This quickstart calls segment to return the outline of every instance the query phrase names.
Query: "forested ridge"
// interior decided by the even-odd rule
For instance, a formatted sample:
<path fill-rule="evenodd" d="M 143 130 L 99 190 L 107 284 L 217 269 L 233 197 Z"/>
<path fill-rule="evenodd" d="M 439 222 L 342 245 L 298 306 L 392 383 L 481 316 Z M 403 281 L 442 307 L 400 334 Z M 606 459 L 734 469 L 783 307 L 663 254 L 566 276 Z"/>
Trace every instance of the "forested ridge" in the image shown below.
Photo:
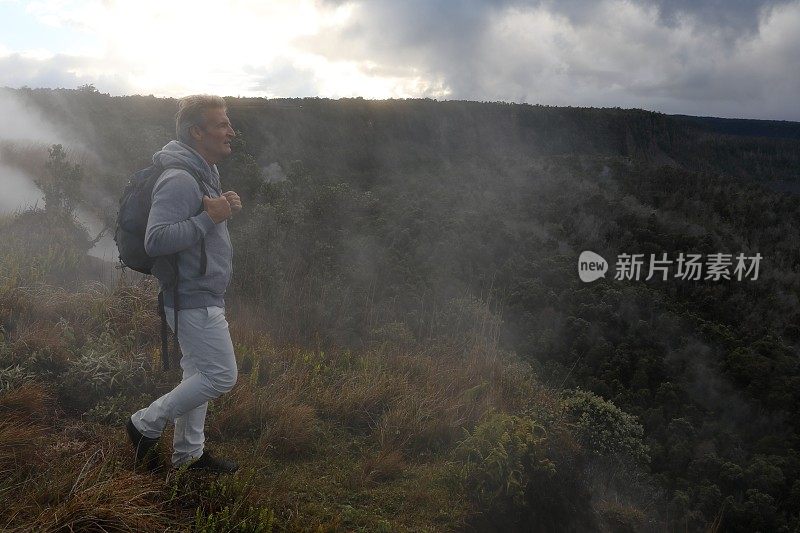
<path fill-rule="evenodd" d="M 553 501 L 523 491 L 525 500 L 479 500 L 480 505 L 510 514 L 506 528 L 553 528 L 635 530 L 795 531 L 800 525 L 800 465 L 797 416 L 800 407 L 799 196 L 783 191 L 799 183 L 800 127 L 795 123 L 672 116 L 639 110 L 572 108 L 453 101 L 409 100 L 227 98 L 229 114 L 238 134 L 234 155 L 219 167 L 226 188 L 240 192 L 246 209 L 230 223 L 236 256 L 229 302 L 233 313 L 256 315 L 273 341 L 329 350 L 361 350 L 378 345 L 395 351 L 430 343 L 495 347 L 502 356 L 529 365 L 538 383 L 549 390 L 570 391 L 556 412 L 577 414 L 568 426 L 584 454 L 539 450 L 538 430 L 520 418 L 469 426 L 474 446 L 483 445 L 499 424 L 517 440 L 567 471 Z M 22 89 L 7 92 L 74 136 L 73 161 L 80 161 L 82 205 L 111 223 L 117 198 L 128 176 L 173 136 L 175 100 L 140 96 L 112 97 L 89 90 Z M 614 258 L 624 253 L 675 257 L 680 253 L 762 255 L 758 279 L 614 280 Z M 1 160 L 34 173 L 46 163 L 31 163 L 37 147 L 23 142 L 1 141 Z M 584 284 L 577 275 L 578 255 L 588 249 L 610 261 L 606 278 Z M 549 467 L 539 457 L 524 470 L 538 484 Z M 589 494 L 607 507 L 588 511 L 573 501 Z M 506 399 L 502 405 L 523 405 L 534 420 L 549 419 L 523 400 Z M 7 238 L 24 217 L 35 218 L 29 211 L 3 226 Z M 40 268 L 36 275 L 55 283 L 59 272 Z M 70 165 L 51 150 L 49 164 Z M 491 529 L 477 517 L 470 527 Z"/>

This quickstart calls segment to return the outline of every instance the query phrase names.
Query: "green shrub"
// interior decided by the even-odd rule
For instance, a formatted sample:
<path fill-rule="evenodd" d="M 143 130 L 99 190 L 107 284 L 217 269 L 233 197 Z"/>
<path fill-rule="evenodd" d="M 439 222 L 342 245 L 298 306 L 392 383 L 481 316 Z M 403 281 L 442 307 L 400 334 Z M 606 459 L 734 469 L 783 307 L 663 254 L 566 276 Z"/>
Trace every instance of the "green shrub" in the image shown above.
<path fill-rule="evenodd" d="M 0 392 L 15 388 L 27 382 L 34 381 L 35 375 L 26 369 L 19 365 L 13 365 L 5 368 L 0 368 Z"/>
<path fill-rule="evenodd" d="M 624 458 L 628 457 L 642 463 L 649 462 L 649 449 L 642 441 L 644 430 L 635 417 L 624 412 L 613 404 L 590 392 L 579 389 L 565 393 L 564 403 L 567 417 L 574 426 L 576 435 L 588 455 Z"/>
<path fill-rule="evenodd" d="M 67 370 L 62 376 L 58 394 L 63 404 L 83 412 L 95 405 L 98 401 L 124 391 L 139 390 L 147 383 L 148 377 L 145 366 L 145 355 L 124 355 L 122 346 L 110 333 L 104 332 L 97 339 L 89 338 L 76 359 L 69 361 Z"/>
<path fill-rule="evenodd" d="M 166 481 L 165 491 L 168 503 L 183 508 L 195 508 L 193 531 L 211 533 L 232 532 L 269 533 L 277 529 L 274 510 L 261 505 L 257 498 L 251 494 L 257 484 L 255 480 L 256 470 L 241 471 L 234 475 L 220 477 L 188 470 L 188 463 L 170 473 Z"/>
<path fill-rule="evenodd" d="M 455 456 L 462 464 L 462 483 L 478 512 L 473 527 L 478 530 L 527 531 L 593 530 L 597 528 L 589 494 L 582 476 L 582 457 L 579 450 L 566 434 L 551 428 L 546 432 L 544 427 L 529 418 L 500 413 L 491 415 L 457 446 Z"/>
<path fill-rule="evenodd" d="M 529 419 L 501 413 L 492 415 L 484 422 L 476 427 L 473 433 L 461 442 L 457 449 L 457 455 L 464 463 L 464 477 L 468 490 L 482 508 L 490 508 L 498 506 L 508 506 L 514 508 L 523 508 L 526 504 L 526 493 L 533 477 L 548 477 L 555 474 L 555 465 L 544 456 L 544 443 L 546 439 L 543 428 L 536 425 Z"/>
<path fill-rule="evenodd" d="M 131 396 L 124 393 L 119 393 L 112 396 L 104 398 L 86 411 L 86 420 L 114 426 L 122 426 L 134 411 L 143 405 L 147 405 L 153 400 L 148 394 L 142 394 Z"/>
<path fill-rule="evenodd" d="M 205 533 L 223 533 L 236 532 L 259 533 L 271 533 L 274 528 L 275 517 L 272 509 L 249 507 L 246 511 L 226 506 L 219 512 L 208 514 L 203 514 L 200 508 L 197 508 L 194 526 L 194 531 Z"/>

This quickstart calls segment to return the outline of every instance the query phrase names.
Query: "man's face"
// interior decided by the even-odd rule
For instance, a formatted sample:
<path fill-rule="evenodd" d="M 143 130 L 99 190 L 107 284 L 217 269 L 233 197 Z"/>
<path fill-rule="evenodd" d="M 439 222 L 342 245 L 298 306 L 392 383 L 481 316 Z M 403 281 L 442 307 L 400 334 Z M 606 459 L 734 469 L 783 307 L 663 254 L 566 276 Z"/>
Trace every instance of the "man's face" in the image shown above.
<path fill-rule="evenodd" d="M 221 108 L 207 109 L 205 113 L 205 126 L 196 128 L 199 136 L 196 140 L 195 149 L 211 164 L 215 164 L 231 154 L 231 140 L 235 137 L 235 133 L 224 109 Z"/>

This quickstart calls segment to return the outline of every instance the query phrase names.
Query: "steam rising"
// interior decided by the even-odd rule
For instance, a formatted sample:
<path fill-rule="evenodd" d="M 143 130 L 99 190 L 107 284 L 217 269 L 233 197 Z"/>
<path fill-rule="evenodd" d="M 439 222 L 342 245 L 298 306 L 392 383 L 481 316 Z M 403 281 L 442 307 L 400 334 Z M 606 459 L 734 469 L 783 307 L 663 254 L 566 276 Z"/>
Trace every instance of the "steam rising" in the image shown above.
<path fill-rule="evenodd" d="M 39 110 L 26 104 L 9 91 L 0 91 L 0 114 L 4 117 L 0 127 L 0 145 L 13 149 L 17 147 L 48 147 L 54 144 L 61 144 L 71 152 L 78 150 L 84 155 L 84 159 L 89 156 L 82 147 L 74 142 L 67 142 L 61 128 L 45 118 Z M 36 184 L 33 177 L 22 169 L 0 160 L 0 183 L 5 191 L 11 192 L 0 197 L 0 214 L 9 214 L 21 211 L 33 206 L 43 207 L 43 194 Z M 109 232 L 106 232 L 88 254 L 107 261 L 116 261 L 116 246 Z M 79 207 L 74 213 L 78 221 L 85 226 L 93 237 L 99 235 L 105 226 L 101 220 L 87 210 Z M 33 161 L 30 166 L 37 166 Z M 45 157 L 46 152 L 42 150 Z"/>
<path fill-rule="evenodd" d="M 0 196 L 0 214 L 9 214 L 22 209 L 42 203 L 42 192 L 34 184 L 32 179 L 21 171 L 15 168 L 5 165 L 0 162 L 0 182 L 4 191 L 9 192 Z"/>
<path fill-rule="evenodd" d="M 67 145 L 66 138 L 56 126 L 50 122 L 36 109 L 26 105 L 7 91 L 0 91 L 0 116 L 4 117 L 0 125 L 0 142 L 9 141 L 20 144 L 29 143 L 38 143 L 50 145 L 55 144 L 62 144 Z"/>

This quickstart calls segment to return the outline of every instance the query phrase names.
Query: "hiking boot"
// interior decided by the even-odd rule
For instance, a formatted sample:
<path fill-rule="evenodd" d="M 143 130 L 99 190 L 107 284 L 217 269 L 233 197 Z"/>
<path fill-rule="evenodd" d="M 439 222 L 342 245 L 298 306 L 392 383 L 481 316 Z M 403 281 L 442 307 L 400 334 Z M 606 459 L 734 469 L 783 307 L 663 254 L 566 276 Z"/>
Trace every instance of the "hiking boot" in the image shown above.
<path fill-rule="evenodd" d="M 203 454 L 198 458 L 189 464 L 188 469 L 192 470 L 197 469 L 215 473 L 233 473 L 237 471 L 239 467 L 235 461 L 228 459 L 214 457 L 209 450 L 204 450 Z"/>
<path fill-rule="evenodd" d="M 137 468 L 143 466 L 148 470 L 152 472 L 158 470 L 162 465 L 158 451 L 158 438 L 148 438 L 141 434 L 129 417 L 126 425 L 127 433 L 131 442 L 136 449 L 135 464 Z"/>

